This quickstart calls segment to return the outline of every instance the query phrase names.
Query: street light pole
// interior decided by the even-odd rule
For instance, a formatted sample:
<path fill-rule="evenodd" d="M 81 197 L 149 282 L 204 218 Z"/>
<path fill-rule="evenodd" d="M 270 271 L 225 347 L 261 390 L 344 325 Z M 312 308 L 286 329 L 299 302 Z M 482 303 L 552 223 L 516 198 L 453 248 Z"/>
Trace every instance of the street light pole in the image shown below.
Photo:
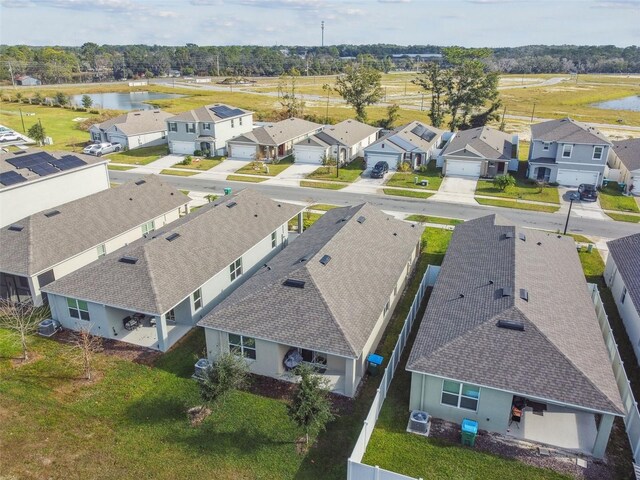
<path fill-rule="evenodd" d="M 575 196 L 575 194 L 571 194 L 570 197 L 570 206 L 568 212 L 564 229 L 563 235 L 566 235 L 567 233 L 568 225 L 572 207 L 573 202 L 577 199 Z"/>

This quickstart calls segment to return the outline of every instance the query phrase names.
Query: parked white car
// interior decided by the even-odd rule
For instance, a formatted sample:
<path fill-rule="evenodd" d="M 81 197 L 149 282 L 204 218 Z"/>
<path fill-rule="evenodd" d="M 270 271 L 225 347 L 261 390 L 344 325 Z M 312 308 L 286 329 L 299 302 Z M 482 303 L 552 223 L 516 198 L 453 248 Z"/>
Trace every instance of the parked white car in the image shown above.
<path fill-rule="evenodd" d="M 20 136 L 15 133 L 15 132 L 11 131 L 3 133 L 0 133 L 0 142 L 4 142 L 15 141 L 20 140 Z"/>
<path fill-rule="evenodd" d="M 104 143 L 96 144 L 96 148 L 89 153 L 97 156 L 102 156 L 102 155 L 114 152 L 118 152 L 122 150 L 122 146 L 119 144 Z"/>
<path fill-rule="evenodd" d="M 83 153 L 88 154 L 95 154 L 95 150 L 97 150 L 100 146 L 99 142 L 95 144 L 93 144 L 89 145 L 83 149 Z"/>

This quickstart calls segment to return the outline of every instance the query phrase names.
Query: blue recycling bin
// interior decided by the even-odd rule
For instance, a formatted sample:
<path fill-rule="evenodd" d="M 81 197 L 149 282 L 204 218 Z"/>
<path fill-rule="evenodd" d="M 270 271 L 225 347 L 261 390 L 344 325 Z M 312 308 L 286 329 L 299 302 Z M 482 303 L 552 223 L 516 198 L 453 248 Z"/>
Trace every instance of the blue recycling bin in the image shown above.
<path fill-rule="evenodd" d="M 470 419 L 464 418 L 461 424 L 461 438 L 462 444 L 467 446 L 474 447 L 478 431 L 478 422 Z"/>
<path fill-rule="evenodd" d="M 368 371 L 370 375 L 375 376 L 378 374 L 384 359 L 382 356 L 373 353 L 368 355 L 367 359 L 368 365 Z"/>
<path fill-rule="evenodd" d="M 232 193 L 232 189 L 228 187 L 226 188 L 224 188 L 224 195 L 230 195 Z"/>

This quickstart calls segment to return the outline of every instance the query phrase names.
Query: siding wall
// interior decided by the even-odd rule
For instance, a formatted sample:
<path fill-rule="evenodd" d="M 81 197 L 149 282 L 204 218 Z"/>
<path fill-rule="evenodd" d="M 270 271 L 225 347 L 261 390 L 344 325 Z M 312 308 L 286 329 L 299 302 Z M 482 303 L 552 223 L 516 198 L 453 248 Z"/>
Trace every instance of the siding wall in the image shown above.
<path fill-rule="evenodd" d="M 167 144 L 167 138 L 166 131 L 162 131 L 137 135 L 128 136 L 120 131 L 116 132 L 108 132 L 108 141 L 112 143 L 118 143 L 125 146 L 131 150 L 139 148 L 154 146 L 165 144 Z"/>
<path fill-rule="evenodd" d="M 215 144 L 215 151 L 226 150 L 226 142 L 233 138 L 253 130 L 253 119 L 252 114 L 242 115 L 242 125 L 239 124 L 240 117 L 233 119 L 235 127 L 231 128 L 231 119 L 217 122 L 195 122 L 196 126 L 195 133 L 187 133 L 186 128 L 187 123 L 195 123 L 193 122 L 177 121 L 177 132 L 171 132 L 167 126 L 168 136 L 168 141 L 187 142 L 192 142 L 194 146 L 194 150 L 200 148 L 198 136 L 203 135 L 210 136 L 216 139 Z M 205 130 L 202 127 L 203 123 L 211 123 L 211 130 Z"/>

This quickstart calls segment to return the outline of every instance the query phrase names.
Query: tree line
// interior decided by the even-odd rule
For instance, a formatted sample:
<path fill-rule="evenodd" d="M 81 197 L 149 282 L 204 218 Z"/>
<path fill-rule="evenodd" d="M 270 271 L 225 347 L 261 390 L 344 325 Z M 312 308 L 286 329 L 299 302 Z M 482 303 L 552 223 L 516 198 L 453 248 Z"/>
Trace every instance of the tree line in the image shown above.
<path fill-rule="evenodd" d="M 215 76 L 278 76 L 295 69 L 303 75 L 328 75 L 342 73 L 351 65 L 365 65 L 380 71 L 401 70 L 421 70 L 427 60 L 407 54 L 443 54 L 445 47 L 429 45 L 339 45 L 323 47 L 283 46 L 199 46 L 193 43 L 182 46 L 135 45 L 98 45 L 94 43 L 86 43 L 79 47 L 45 47 L 18 45 L 14 46 L 0 45 L 0 81 L 11 81 L 11 75 L 32 75 L 44 83 L 91 82 L 165 76 L 173 74 Z M 492 70 L 505 73 L 640 73 L 640 48 L 636 46 L 625 47 L 607 46 L 538 46 L 487 49 L 490 54 L 483 61 Z"/>

